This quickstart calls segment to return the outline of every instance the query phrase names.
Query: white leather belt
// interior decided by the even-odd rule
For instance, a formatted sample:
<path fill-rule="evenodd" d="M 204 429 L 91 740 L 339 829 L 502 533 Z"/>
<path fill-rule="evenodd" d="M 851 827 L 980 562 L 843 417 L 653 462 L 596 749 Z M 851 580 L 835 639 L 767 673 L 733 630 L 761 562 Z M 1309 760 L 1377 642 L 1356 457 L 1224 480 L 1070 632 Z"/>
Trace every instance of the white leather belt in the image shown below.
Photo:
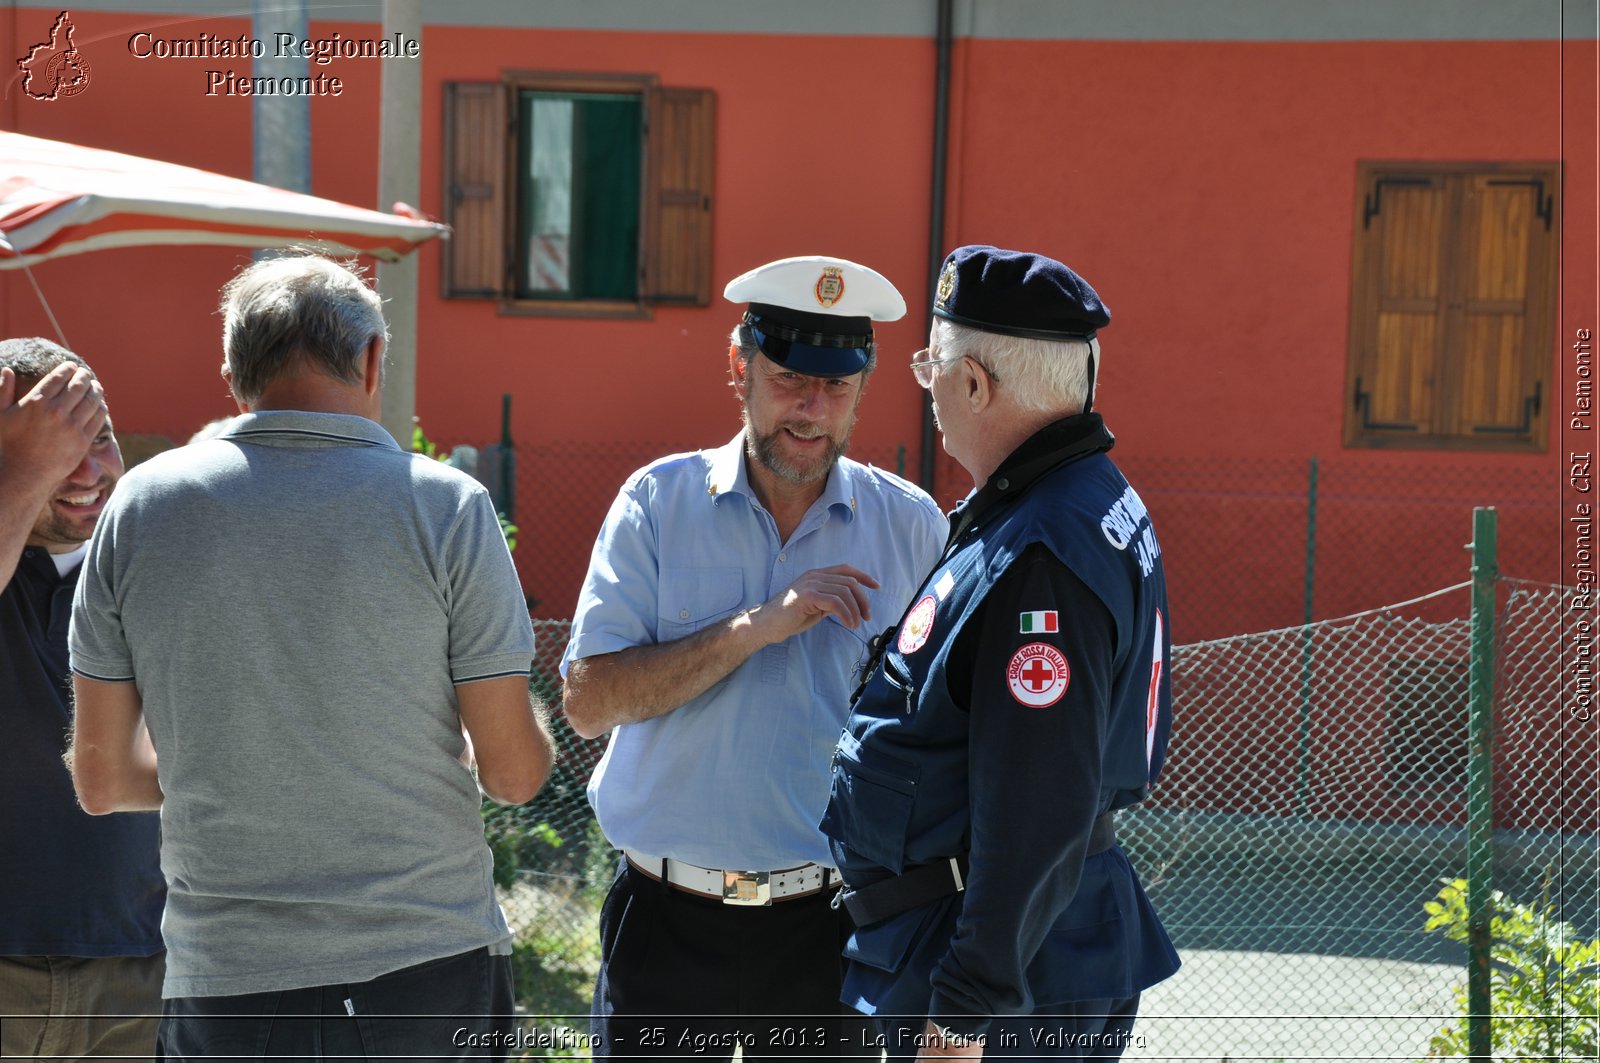
<path fill-rule="evenodd" d="M 623 849 L 624 855 L 634 868 L 649 878 L 660 881 L 664 865 L 667 883 L 691 893 L 719 900 L 724 904 L 748 906 L 767 906 L 777 901 L 800 898 L 818 893 L 823 889 L 825 877 L 837 883 L 837 876 L 827 874 L 832 870 L 815 863 L 769 872 L 729 871 L 701 867 L 674 859 L 651 856 L 632 849 Z"/>

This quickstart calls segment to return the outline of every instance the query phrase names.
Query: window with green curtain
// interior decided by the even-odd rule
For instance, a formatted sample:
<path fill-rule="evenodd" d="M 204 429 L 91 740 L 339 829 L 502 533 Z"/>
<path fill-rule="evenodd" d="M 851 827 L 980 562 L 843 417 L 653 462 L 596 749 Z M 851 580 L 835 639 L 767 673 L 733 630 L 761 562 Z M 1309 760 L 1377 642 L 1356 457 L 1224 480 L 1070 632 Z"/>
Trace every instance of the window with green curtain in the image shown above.
<path fill-rule="evenodd" d="M 638 295 L 642 158 L 642 97 L 637 94 L 571 93 L 528 90 L 519 94 L 518 174 L 522 186 L 518 200 L 517 297 L 564 300 L 597 299 L 634 300 Z"/>

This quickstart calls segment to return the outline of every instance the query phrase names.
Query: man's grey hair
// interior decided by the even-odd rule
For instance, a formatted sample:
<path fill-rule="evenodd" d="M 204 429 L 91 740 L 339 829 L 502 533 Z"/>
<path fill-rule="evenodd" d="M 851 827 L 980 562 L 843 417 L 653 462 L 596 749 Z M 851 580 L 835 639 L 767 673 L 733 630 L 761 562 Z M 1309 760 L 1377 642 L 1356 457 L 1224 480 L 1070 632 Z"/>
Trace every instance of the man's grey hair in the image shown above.
<path fill-rule="evenodd" d="M 747 322 L 741 320 L 734 328 L 730 337 L 731 343 L 736 350 L 741 361 L 748 365 L 755 356 L 761 352 L 755 338 L 753 330 Z M 878 345 L 875 339 L 868 345 L 868 360 L 862 371 L 866 376 L 870 376 L 876 366 Z"/>
<path fill-rule="evenodd" d="M 319 255 L 302 254 L 259 261 L 245 268 L 222 288 L 223 350 L 233 392 L 242 402 L 255 402 L 272 381 L 287 370 L 308 367 L 351 385 L 362 382 L 362 359 L 373 338 L 389 340 L 380 297 L 363 280 L 355 263 L 341 264 Z"/>
<path fill-rule="evenodd" d="M 1099 367 L 1099 340 L 1049 340 L 1008 336 L 974 329 L 939 318 L 934 319 L 941 361 L 952 361 L 970 355 L 985 366 L 1023 409 L 1068 415 L 1082 412 L 1089 392 L 1088 358 L 1092 352 Z"/>
<path fill-rule="evenodd" d="M 18 378 L 18 397 L 65 361 L 89 369 L 84 359 L 62 346 L 47 339 L 36 337 L 7 339 L 0 342 L 0 368 L 10 368 Z"/>

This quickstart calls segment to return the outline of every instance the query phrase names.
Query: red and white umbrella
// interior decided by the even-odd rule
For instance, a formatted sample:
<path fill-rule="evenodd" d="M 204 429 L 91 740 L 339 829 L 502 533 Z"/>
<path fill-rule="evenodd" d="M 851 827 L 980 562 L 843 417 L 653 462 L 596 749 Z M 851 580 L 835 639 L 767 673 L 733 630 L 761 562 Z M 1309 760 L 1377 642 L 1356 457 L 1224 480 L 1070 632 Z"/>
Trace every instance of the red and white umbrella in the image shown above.
<path fill-rule="evenodd" d="M 100 249 L 152 245 L 221 245 L 257 248 L 299 246 L 335 255 L 358 254 L 394 262 L 423 242 L 446 233 L 448 227 L 430 221 L 365 209 L 175 164 L 9 132 L 0 132 L 0 270 L 17 268 L 59 257 Z"/>

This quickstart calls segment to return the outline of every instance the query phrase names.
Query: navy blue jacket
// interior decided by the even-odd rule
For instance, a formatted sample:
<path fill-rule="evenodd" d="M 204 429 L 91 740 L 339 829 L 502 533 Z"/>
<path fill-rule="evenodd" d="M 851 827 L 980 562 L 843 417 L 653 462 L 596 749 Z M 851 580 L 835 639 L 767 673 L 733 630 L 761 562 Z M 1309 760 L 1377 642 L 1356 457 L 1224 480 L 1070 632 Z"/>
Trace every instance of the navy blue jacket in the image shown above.
<path fill-rule="evenodd" d="M 1142 801 L 1161 769 L 1171 722 L 1167 598 L 1159 545 L 1141 501 L 1105 453 L 1113 441 L 1095 413 L 1051 424 L 1027 442 L 953 516 L 951 541 L 859 694 L 836 753 L 831 798 L 823 823 L 845 881 L 856 888 L 921 865 L 967 855 L 966 891 L 859 929 L 849 942 L 845 1002 L 869 1014 L 928 1015 L 958 1033 L 981 1033 L 992 1016 L 1025 1014 L 1052 1004 L 1128 997 L 1175 972 L 1178 958 L 1120 847 L 1088 856 L 1089 833 L 1098 815 Z"/>

